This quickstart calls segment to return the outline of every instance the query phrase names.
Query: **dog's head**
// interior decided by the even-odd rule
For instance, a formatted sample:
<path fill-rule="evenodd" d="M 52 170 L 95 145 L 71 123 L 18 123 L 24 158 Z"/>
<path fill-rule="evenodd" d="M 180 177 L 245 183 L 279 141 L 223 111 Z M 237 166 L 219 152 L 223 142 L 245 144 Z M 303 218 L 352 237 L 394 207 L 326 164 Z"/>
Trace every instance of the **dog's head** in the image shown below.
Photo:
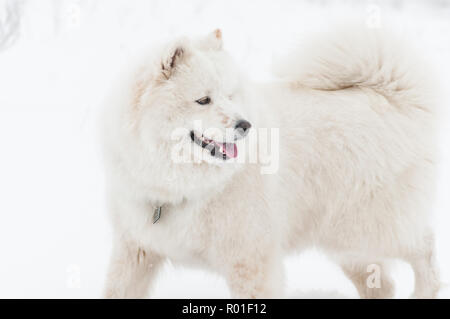
<path fill-rule="evenodd" d="M 160 57 L 151 72 L 153 76 L 144 80 L 147 74 L 142 75 L 136 86 L 139 112 L 140 121 L 139 125 L 143 136 L 150 139 L 156 144 L 162 140 L 172 140 L 171 147 L 177 145 L 179 151 L 194 150 L 191 155 L 195 157 L 196 162 L 206 161 L 212 163 L 227 161 L 238 156 L 240 140 L 245 138 L 252 124 L 243 116 L 243 98 L 244 90 L 240 74 L 229 55 L 222 48 L 222 35 L 219 29 L 203 38 L 199 39 L 180 39 L 168 45 L 161 50 Z M 199 147 L 202 151 L 195 151 L 195 147 Z M 174 148 L 172 154 L 177 154 Z"/>
<path fill-rule="evenodd" d="M 222 35 L 219 29 L 206 36 L 198 39 L 179 39 L 154 52 L 151 61 L 147 61 L 144 68 L 138 72 L 137 80 L 135 80 L 133 98 L 136 126 L 141 140 L 147 149 L 167 161 L 172 161 L 184 158 L 186 163 L 194 163 L 190 166 L 186 165 L 192 174 L 195 174 L 192 165 L 202 166 L 225 167 L 225 163 L 234 162 L 245 145 L 244 141 L 251 127 L 250 120 L 244 116 L 245 95 L 244 82 L 233 60 L 222 48 Z"/>

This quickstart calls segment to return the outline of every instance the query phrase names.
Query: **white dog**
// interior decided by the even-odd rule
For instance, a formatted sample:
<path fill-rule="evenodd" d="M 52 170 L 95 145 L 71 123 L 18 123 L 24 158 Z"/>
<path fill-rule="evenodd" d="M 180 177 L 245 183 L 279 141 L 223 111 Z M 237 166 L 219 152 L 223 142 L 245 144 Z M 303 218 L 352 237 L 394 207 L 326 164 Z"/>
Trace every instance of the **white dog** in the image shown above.
<path fill-rule="evenodd" d="M 389 259 L 399 258 L 411 263 L 415 273 L 415 297 L 434 298 L 440 286 L 434 259 L 433 234 L 427 221 L 432 207 L 434 164 L 434 108 L 422 62 L 396 40 L 379 31 L 360 28 L 333 32 L 316 37 L 310 46 L 291 54 L 277 70 L 281 79 L 273 83 L 252 83 L 244 78 L 229 55 L 223 49 L 220 29 L 201 39 L 183 38 L 151 51 L 131 71 L 122 76 L 103 113 L 105 154 L 108 182 L 108 201 L 114 229 L 114 246 L 105 291 L 105 297 L 144 298 L 164 259 L 204 266 L 224 276 L 234 298 L 283 297 L 283 255 L 315 245 L 331 256 L 355 285 L 362 298 L 392 298 L 394 289 L 386 264 Z M 379 267 L 381 277 L 378 285 L 367 285 L 368 265 Z"/>

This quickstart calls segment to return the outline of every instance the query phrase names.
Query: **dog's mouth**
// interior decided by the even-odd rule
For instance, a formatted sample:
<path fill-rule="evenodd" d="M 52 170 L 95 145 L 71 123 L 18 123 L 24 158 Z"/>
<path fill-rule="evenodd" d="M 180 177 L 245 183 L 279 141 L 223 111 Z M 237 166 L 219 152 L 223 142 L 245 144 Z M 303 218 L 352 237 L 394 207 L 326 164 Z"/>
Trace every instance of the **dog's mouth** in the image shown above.
<path fill-rule="evenodd" d="M 237 147 L 235 143 L 222 143 L 212 140 L 214 139 L 209 139 L 203 136 L 197 136 L 192 130 L 190 133 L 191 140 L 196 144 L 205 149 L 209 151 L 211 156 L 225 160 L 232 158 L 237 158 Z"/>

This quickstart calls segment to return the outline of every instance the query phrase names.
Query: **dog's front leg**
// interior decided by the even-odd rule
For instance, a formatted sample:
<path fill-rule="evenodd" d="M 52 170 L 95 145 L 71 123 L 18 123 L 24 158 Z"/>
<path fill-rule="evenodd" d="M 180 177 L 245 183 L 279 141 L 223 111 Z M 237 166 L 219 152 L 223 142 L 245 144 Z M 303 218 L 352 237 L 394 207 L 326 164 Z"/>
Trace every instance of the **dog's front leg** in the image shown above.
<path fill-rule="evenodd" d="M 150 285 L 156 275 L 157 271 L 161 264 L 162 258 L 148 250 L 144 250 L 134 243 L 125 241 L 116 240 L 113 247 L 113 253 L 111 259 L 104 293 L 104 297 L 109 298 L 143 298 L 147 296 Z"/>
<path fill-rule="evenodd" d="M 227 272 L 226 277 L 228 285 L 231 291 L 232 298 L 282 298 L 283 294 L 284 271 L 281 259 L 269 254 L 262 256 L 256 256 L 251 254 L 243 258 L 227 263 Z"/>

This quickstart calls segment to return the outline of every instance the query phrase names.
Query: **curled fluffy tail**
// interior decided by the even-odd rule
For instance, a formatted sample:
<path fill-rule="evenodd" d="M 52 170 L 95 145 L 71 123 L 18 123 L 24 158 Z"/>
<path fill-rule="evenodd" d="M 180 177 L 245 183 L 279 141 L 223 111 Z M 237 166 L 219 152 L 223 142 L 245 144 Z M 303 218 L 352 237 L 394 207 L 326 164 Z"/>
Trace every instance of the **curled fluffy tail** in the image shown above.
<path fill-rule="evenodd" d="M 416 107 L 425 111 L 432 111 L 431 86 L 431 81 L 428 75 L 429 69 L 421 58 L 416 56 L 416 52 L 408 47 L 403 40 L 379 29 L 370 29 L 364 26 L 358 27 L 343 27 L 334 31 L 317 35 L 307 44 L 296 50 L 281 64 L 276 65 L 276 74 L 299 85 L 322 90 L 339 90 L 353 87 L 366 88 L 373 90 L 383 96 L 393 105 L 400 108 Z"/>

